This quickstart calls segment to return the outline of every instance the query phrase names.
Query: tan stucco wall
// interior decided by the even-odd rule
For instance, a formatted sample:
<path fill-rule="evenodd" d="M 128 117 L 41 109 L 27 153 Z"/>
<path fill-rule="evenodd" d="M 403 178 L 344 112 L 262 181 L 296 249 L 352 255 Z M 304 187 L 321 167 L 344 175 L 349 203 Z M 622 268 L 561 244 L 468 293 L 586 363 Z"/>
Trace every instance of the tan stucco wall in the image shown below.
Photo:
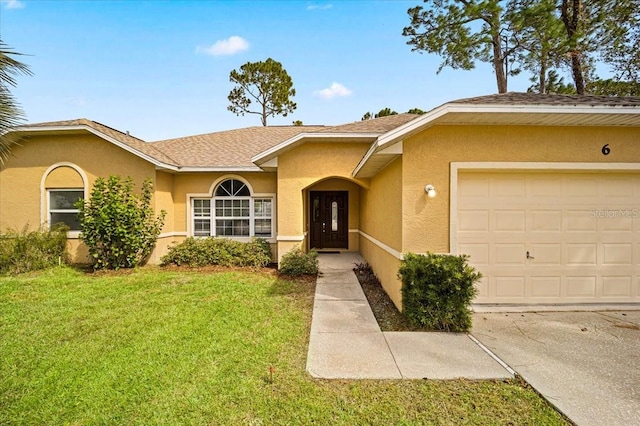
<path fill-rule="evenodd" d="M 145 178 L 153 179 L 155 185 L 156 173 L 153 165 L 100 138 L 88 133 L 41 135 L 29 137 L 21 141 L 21 145 L 13 147 L 11 156 L 0 169 L 0 229 L 4 230 L 8 228 L 21 229 L 28 224 L 30 230 L 41 227 L 41 216 L 47 212 L 42 212 L 42 191 L 47 188 L 40 188 L 46 171 L 52 166 L 59 163 L 71 163 L 80 168 L 87 178 L 89 192 L 97 177 L 107 177 L 111 175 L 129 176 L 133 178 L 138 191 Z M 45 182 L 45 187 L 53 188 L 74 187 L 79 183 L 79 174 L 72 169 L 67 167 L 53 170 Z M 77 239 L 70 239 L 68 243 L 72 261 L 82 261 L 86 259 L 86 250 Z"/>
<path fill-rule="evenodd" d="M 620 162 L 640 162 L 640 128 L 501 126 L 436 126 L 405 140 L 403 144 L 403 231 L 403 252 L 449 252 L 449 206 L 450 162 L 572 162 L 595 163 Z M 436 186 L 437 198 L 427 199 L 423 186 L 430 183 Z M 608 143 L 612 153 L 606 156 L 601 153 L 603 145 Z"/>
<path fill-rule="evenodd" d="M 307 231 L 305 219 L 306 198 L 308 189 L 321 181 L 331 178 L 334 182 L 345 181 L 344 189 L 349 181 L 364 187 L 368 186 L 368 180 L 354 180 L 350 175 L 369 147 L 369 144 L 357 143 L 336 142 L 332 143 L 309 142 L 280 155 L 278 159 L 278 178 L 277 182 L 278 204 L 278 256 L 280 257 L 297 244 L 308 247 L 305 235 Z M 301 238 L 301 242 L 293 242 L 291 238 Z M 353 207 L 350 196 L 349 210 Z M 338 189 L 339 185 L 334 185 L 334 189 Z"/>
<path fill-rule="evenodd" d="M 372 178 L 368 189 L 362 189 L 360 199 L 361 220 L 360 231 L 400 253 L 402 249 L 402 169 L 402 159 L 398 158 Z M 360 251 L 380 280 L 383 286 L 396 306 L 400 309 L 401 305 L 400 283 L 396 276 L 399 263 L 399 259 L 372 242 L 364 236 L 360 236 Z"/>

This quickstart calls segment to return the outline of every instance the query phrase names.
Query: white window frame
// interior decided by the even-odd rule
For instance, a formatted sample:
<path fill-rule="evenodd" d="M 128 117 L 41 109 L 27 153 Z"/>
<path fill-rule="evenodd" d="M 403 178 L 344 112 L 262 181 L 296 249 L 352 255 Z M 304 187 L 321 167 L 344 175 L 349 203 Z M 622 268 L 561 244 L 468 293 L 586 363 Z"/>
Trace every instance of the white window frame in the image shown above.
<path fill-rule="evenodd" d="M 47 221 L 49 229 L 56 223 L 52 223 L 51 217 L 52 213 L 73 213 L 77 215 L 80 211 L 80 210 L 76 208 L 70 209 L 51 209 L 51 194 L 55 192 L 81 192 L 83 195 L 83 201 L 85 198 L 85 193 L 84 188 L 49 188 L 46 190 L 47 200 L 46 199 L 47 207 Z M 74 230 L 71 229 L 67 232 L 71 233 L 78 234 L 80 233 L 80 229 Z"/>
<path fill-rule="evenodd" d="M 261 238 L 274 243 L 276 239 L 275 223 L 276 225 L 276 194 L 270 193 L 255 193 L 250 185 L 245 179 L 238 176 L 226 176 L 215 181 L 212 185 L 209 192 L 205 194 L 186 194 L 188 210 L 187 213 L 187 232 L 188 236 L 199 238 L 207 236 L 201 235 L 195 236 L 195 223 L 196 219 L 208 219 L 210 222 L 210 231 L 208 236 L 216 237 L 216 219 L 249 219 L 249 236 L 227 236 L 221 235 L 220 238 L 226 238 L 234 240 L 246 242 L 253 238 Z M 249 200 L 249 216 L 229 216 L 217 217 L 215 213 L 216 200 L 231 200 L 229 199 L 239 200 Z M 250 194 L 249 196 L 231 197 L 216 197 L 215 192 L 220 184 L 229 179 L 238 180 L 246 185 Z M 255 234 L 255 223 L 256 219 L 271 219 L 270 237 Z M 259 200 L 266 200 L 271 202 L 271 216 L 259 216 L 255 214 L 255 202 Z M 205 200 L 210 202 L 210 212 L 209 216 L 195 216 L 195 204 L 196 200 Z"/>
<path fill-rule="evenodd" d="M 41 226 L 49 227 L 49 222 L 50 218 L 49 209 L 50 203 L 48 190 L 55 190 L 59 188 L 46 188 L 46 182 L 47 178 L 51 172 L 60 167 L 67 167 L 71 168 L 77 172 L 81 178 L 83 187 L 73 188 L 75 190 L 82 190 L 84 195 L 84 201 L 89 198 L 88 186 L 89 180 L 84 170 L 75 164 L 70 162 L 63 161 L 54 164 L 47 168 L 41 177 L 40 188 L 40 222 Z M 80 231 L 70 231 L 66 234 L 68 238 L 75 239 L 79 238 Z"/>
<path fill-rule="evenodd" d="M 220 235 L 221 237 L 230 238 L 249 238 L 254 235 L 253 218 L 253 206 L 254 204 L 251 196 L 221 196 L 217 197 L 213 197 L 212 200 L 211 229 L 212 236 L 217 236 L 217 220 L 225 221 L 223 220 L 234 221 L 249 221 L 249 230 L 248 235 Z M 244 209 L 242 205 L 239 207 L 234 206 L 234 201 L 242 202 L 243 201 L 248 201 L 247 209 L 249 214 L 248 216 L 234 216 L 236 215 L 225 216 L 227 215 L 217 216 L 218 203 L 219 201 L 223 203 L 226 201 L 231 201 L 232 207 L 222 206 L 223 211 L 229 208 L 233 210 L 237 208 Z"/>

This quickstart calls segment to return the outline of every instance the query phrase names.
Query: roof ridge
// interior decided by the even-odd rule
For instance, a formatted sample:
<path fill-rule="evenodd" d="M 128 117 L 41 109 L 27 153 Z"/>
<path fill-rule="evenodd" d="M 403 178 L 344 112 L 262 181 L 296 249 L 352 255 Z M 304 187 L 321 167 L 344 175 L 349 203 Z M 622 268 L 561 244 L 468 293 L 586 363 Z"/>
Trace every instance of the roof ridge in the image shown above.
<path fill-rule="evenodd" d="M 564 106 L 568 105 L 615 106 L 636 106 L 640 104 L 640 97 L 636 96 L 613 96 L 590 94 L 579 95 L 577 94 L 552 93 L 544 93 L 522 92 L 511 91 L 503 93 L 497 93 L 457 99 L 447 102 L 447 104 L 490 104 L 521 105 L 525 104 L 534 105 L 551 105 Z"/>

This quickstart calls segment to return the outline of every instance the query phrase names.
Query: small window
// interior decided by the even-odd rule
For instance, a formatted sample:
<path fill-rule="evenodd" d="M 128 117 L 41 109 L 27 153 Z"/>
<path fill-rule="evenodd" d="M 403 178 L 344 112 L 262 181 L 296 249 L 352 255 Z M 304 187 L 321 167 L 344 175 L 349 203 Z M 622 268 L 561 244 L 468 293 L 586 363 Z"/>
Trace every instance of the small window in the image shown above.
<path fill-rule="evenodd" d="M 211 236 L 211 200 L 205 199 L 194 199 L 193 202 L 194 230 L 194 236 Z"/>
<path fill-rule="evenodd" d="M 254 233 L 256 237 L 266 238 L 272 236 L 272 199 L 254 199 Z"/>
<path fill-rule="evenodd" d="M 75 206 L 76 201 L 84 199 L 84 191 L 81 189 L 57 189 L 48 191 L 49 203 L 49 225 L 52 226 L 61 223 L 63 223 L 68 226 L 71 231 L 80 231 L 80 222 L 78 216 L 79 211 Z"/>

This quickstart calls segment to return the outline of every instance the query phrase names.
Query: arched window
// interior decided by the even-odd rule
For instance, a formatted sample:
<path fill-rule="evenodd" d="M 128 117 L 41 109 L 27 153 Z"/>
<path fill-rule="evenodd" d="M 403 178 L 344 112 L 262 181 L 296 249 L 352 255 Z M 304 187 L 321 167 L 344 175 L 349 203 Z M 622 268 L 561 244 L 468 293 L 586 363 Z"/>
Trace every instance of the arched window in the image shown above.
<path fill-rule="evenodd" d="M 74 165 L 69 163 L 58 163 L 47 170 L 43 177 L 43 185 L 46 197 L 44 204 L 46 207 L 46 216 L 43 221 L 47 223 L 50 227 L 61 223 L 67 225 L 72 232 L 80 230 L 80 224 L 78 216 L 79 211 L 75 203 L 79 200 L 83 200 L 85 196 L 85 184 L 86 178 L 83 174 L 81 169 Z"/>
<path fill-rule="evenodd" d="M 213 198 L 192 198 L 193 236 L 246 237 L 253 237 L 268 238 L 273 236 L 272 224 L 273 198 L 253 197 L 247 184 L 237 179 L 227 179 L 218 184 L 213 192 Z"/>

